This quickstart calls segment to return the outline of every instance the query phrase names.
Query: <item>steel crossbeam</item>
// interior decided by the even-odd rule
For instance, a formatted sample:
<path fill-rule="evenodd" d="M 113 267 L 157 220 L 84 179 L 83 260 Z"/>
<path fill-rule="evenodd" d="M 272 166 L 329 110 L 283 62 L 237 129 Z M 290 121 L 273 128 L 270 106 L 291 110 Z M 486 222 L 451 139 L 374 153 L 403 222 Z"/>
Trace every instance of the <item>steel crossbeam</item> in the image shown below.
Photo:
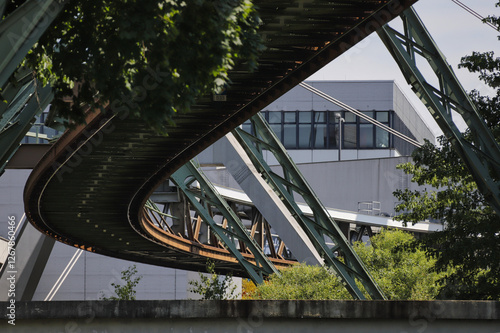
<path fill-rule="evenodd" d="M 8 103 L 0 106 L 0 175 L 2 174 L 7 162 L 18 149 L 19 143 L 31 127 L 35 120 L 35 116 L 44 110 L 53 98 L 52 88 L 47 87 L 40 89 L 37 86 L 37 81 L 33 79 L 26 81 L 23 76 L 15 85 L 9 83 L 5 91 L 5 97 L 9 98 Z"/>
<path fill-rule="evenodd" d="M 469 169 L 478 187 L 495 211 L 500 215 L 500 149 L 491 132 L 477 111 L 475 106 L 459 82 L 451 67 L 446 60 L 413 8 L 409 8 L 400 17 L 403 22 L 403 32 L 399 32 L 387 25 L 378 30 L 378 34 L 398 64 L 407 81 L 412 87 L 416 94 L 426 106 L 452 145 Z M 417 56 L 426 59 L 438 79 L 439 87 L 435 87 L 429 83 L 417 66 Z M 452 109 L 462 116 L 470 132 L 470 140 L 463 135 L 452 119 Z"/>
<path fill-rule="evenodd" d="M 31 0 L 26 2 L 0 22 L 0 48 L 1 52 L 0 63 L 0 87 L 3 87 L 9 78 L 16 69 L 30 49 L 35 44 L 58 14 L 62 9 L 64 5 L 67 1 L 55 0 L 49 1 Z M 6 0 L 0 0 L 0 9 L 2 13 L 5 6 Z"/>
<path fill-rule="evenodd" d="M 353 297 L 359 299 L 385 299 L 384 294 L 376 284 L 336 223 L 329 215 L 324 207 L 306 181 L 280 142 L 262 116 L 259 114 L 251 118 L 253 135 L 238 128 L 232 132 L 264 179 L 278 195 L 322 257 L 325 264 L 333 270 Z M 271 152 L 283 169 L 283 176 L 273 172 L 263 158 L 263 149 Z M 298 206 L 295 200 L 299 195 L 311 209 L 314 215 L 312 219 L 306 216 Z"/>
<path fill-rule="evenodd" d="M 2 174 L 6 164 L 18 148 L 20 142 L 30 128 L 37 113 L 41 112 L 50 102 L 53 97 L 50 87 L 39 88 L 36 81 L 29 70 L 17 68 L 30 49 L 38 40 L 64 6 L 65 1 L 51 1 L 29 0 L 0 21 L 0 99 L 7 102 L 0 102 L 0 175 Z M 7 1 L 0 0 L 0 15 L 3 16 Z"/>
<path fill-rule="evenodd" d="M 181 189 L 196 211 L 209 226 L 223 244 L 235 257 L 247 272 L 250 278 L 257 284 L 263 283 L 265 276 L 275 273 L 280 274 L 257 243 L 250 235 L 239 218 L 224 199 L 220 196 L 214 187 L 197 168 L 191 161 L 179 169 L 171 176 L 171 180 Z M 209 206 L 215 207 L 223 216 L 226 220 L 228 224 L 220 225 L 215 222 L 209 211 Z M 254 261 L 249 259 L 240 252 L 237 246 L 238 242 L 243 242 L 245 246 L 254 256 Z M 199 183 L 199 187 L 192 186 L 197 182 Z"/>

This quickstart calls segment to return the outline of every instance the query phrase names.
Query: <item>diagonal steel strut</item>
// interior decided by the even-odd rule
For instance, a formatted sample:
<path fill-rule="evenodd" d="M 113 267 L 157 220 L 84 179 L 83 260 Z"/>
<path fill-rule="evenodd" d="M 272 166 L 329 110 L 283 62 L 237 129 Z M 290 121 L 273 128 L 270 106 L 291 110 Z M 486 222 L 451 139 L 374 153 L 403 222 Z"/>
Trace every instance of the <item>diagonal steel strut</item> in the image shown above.
<path fill-rule="evenodd" d="M 500 216 L 500 149 L 491 132 L 477 111 L 475 106 L 459 82 L 453 71 L 413 8 L 409 8 L 400 16 L 403 22 L 403 33 L 399 32 L 387 25 L 378 30 L 378 34 L 398 64 L 407 81 L 418 96 L 426 106 L 456 151 L 469 169 L 479 189 L 496 212 Z M 435 87 L 428 83 L 417 65 L 417 55 L 425 58 L 437 77 L 440 87 Z M 454 123 L 452 117 L 452 110 L 458 112 L 467 124 L 471 139 L 467 140 Z"/>
<path fill-rule="evenodd" d="M 352 296 L 358 299 L 385 299 L 383 293 L 370 276 L 361 260 L 354 251 L 334 220 L 330 217 L 325 208 L 314 193 L 272 130 L 259 113 L 251 118 L 253 132 L 255 135 L 250 134 L 238 128 L 232 132 L 264 179 L 278 195 L 322 257 L 325 264 L 332 269 Z M 263 149 L 272 153 L 283 169 L 283 176 L 273 172 L 263 158 Z M 300 196 L 311 209 L 314 215 L 312 219 L 306 216 L 298 206 L 295 199 Z M 362 289 L 357 285 L 362 285 Z"/>
<path fill-rule="evenodd" d="M 171 176 L 171 180 L 182 190 L 194 208 L 203 219 L 210 227 L 224 245 L 235 257 L 248 273 L 250 278 L 257 284 L 263 283 L 265 276 L 275 273 L 280 274 L 257 243 L 250 235 L 239 218 L 222 197 L 218 193 L 214 187 L 197 168 L 192 162 L 188 162 Z M 207 209 L 208 205 L 215 206 L 221 213 L 227 221 L 227 227 L 225 228 L 216 223 Z M 248 250 L 255 256 L 253 261 L 243 255 L 238 249 L 236 245 L 239 241 L 243 242 Z M 196 182 L 199 182 L 199 188 L 191 186 Z"/>

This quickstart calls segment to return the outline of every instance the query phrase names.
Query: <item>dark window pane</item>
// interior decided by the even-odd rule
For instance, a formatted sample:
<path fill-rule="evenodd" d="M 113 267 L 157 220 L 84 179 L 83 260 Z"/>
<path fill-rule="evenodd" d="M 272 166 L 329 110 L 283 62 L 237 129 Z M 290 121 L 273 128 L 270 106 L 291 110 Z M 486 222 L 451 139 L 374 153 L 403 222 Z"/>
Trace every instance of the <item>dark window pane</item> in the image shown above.
<path fill-rule="evenodd" d="M 375 117 L 374 116 L 374 112 L 372 111 L 363 111 L 365 112 L 361 112 L 371 118 Z M 360 119 L 360 123 L 368 123 L 368 121 L 361 118 Z"/>
<path fill-rule="evenodd" d="M 311 123 L 311 120 L 312 112 L 308 111 L 306 112 L 299 112 L 299 123 L 303 124 L 310 123 Z"/>
<path fill-rule="evenodd" d="M 339 125 L 337 124 L 329 124 L 328 127 L 328 146 L 330 149 L 337 148 L 338 148 L 339 136 Z"/>
<path fill-rule="evenodd" d="M 339 115 L 343 116 L 343 112 L 337 111 L 328 111 L 328 115 L 329 119 L 328 122 L 332 124 L 333 124 L 338 122 L 338 117 L 337 119 L 336 114 L 341 114 Z"/>
<path fill-rule="evenodd" d="M 312 139 L 311 132 L 311 126 L 312 125 L 308 124 L 301 125 L 303 124 L 299 125 L 299 148 L 303 149 L 307 149 L 311 148 Z"/>
<path fill-rule="evenodd" d="M 269 112 L 269 123 L 272 124 L 281 123 L 282 117 L 282 112 L 280 111 L 272 111 L 274 112 Z"/>
<path fill-rule="evenodd" d="M 296 112 L 284 112 L 284 122 L 287 123 L 296 123 Z"/>
<path fill-rule="evenodd" d="M 353 113 L 349 112 L 345 112 L 344 119 L 345 117 L 345 122 L 352 123 L 356 123 L 357 121 L 357 115 L 356 117 Z"/>
<path fill-rule="evenodd" d="M 315 135 L 314 148 L 318 149 L 322 149 L 327 148 L 327 140 L 328 136 L 327 132 L 327 128 L 326 124 L 319 124 L 315 125 Z"/>
<path fill-rule="evenodd" d="M 374 126 L 370 124 L 360 124 L 360 140 L 359 144 L 360 148 L 371 148 L 374 146 L 373 143 L 373 132 Z"/>
<path fill-rule="evenodd" d="M 314 113 L 314 119 L 315 123 L 326 123 L 326 112 L 322 111 L 317 111 L 315 112 Z"/>
<path fill-rule="evenodd" d="M 271 124 L 270 126 L 273 131 L 276 135 L 280 141 L 283 141 L 282 135 L 282 131 L 281 124 Z"/>
<path fill-rule="evenodd" d="M 389 112 L 385 111 L 383 112 L 376 112 L 376 114 L 377 120 L 384 123 L 388 123 L 389 121 Z"/>
<path fill-rule="evenodd" d="M 244 123 L 242 126 L 242 128 L 245 132 L 249 133 L 253 133 L 251 131 L 251 124 Z"/>
<path fill-rule="evenodd" d="M 382 128 L 377 127 L 376 130 L 376 147 L 379 148 L 389 148 L 389 134 L 387 131 L 380 129 Z"/>
<path fill-rule="evenodd" d="M 343 129 L 343 136 L 344 140 L 343 141 L 343 147 L 347 149 L 353 149 L 357 148 L 357 125 L 355 124 L 344 124 Z"/>
<path fill-rule="evenodd" d="M 296 125 L 291 125 L 285 124 L 284 127 L 283 143 L 286 149 L 287 148 L 296 148 Z"/>

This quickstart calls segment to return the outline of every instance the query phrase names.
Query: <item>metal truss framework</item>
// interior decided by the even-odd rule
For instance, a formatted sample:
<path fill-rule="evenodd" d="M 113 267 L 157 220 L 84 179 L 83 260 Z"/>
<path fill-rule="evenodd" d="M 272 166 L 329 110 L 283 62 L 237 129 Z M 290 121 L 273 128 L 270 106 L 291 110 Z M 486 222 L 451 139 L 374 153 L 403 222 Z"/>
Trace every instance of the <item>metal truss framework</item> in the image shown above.
<path fill-rule="evenodd" d="M 64 6 L 65 1 L 42 1 L 30 0 L 5 17 L 0 23 L 0 98 L 6 102 L 0 103 L 0 175 L 2 174 L 6 163 L 17 150 L 19 143 L 31 126 L 35 116 L 45 108 L 54 97 L 49 87 L 40 88 L 37 81 L 32 76 L 31 71 L 22 68 L 15 73 L 16 69 L 32 46 L 41 36 Z M 3 16 L 8 0 L 0 0 L 0 17 Z"/>
<path fill-rule="evenodd" d="M 257 284 L 264 283 L 264 277 L 273 273 L 280 274 L 264 253 L 261 246 L 252 238 L 239 218 L 234 211 L 222 197 L 218 193 L 211 183 L 197 168 L 193 162 L 189 162 L 174 173 L 171 177 L 171 179 L 185 195 L 191 204 L 197 212 L 208 225 L 222 243 L 234 256 L 246 271 L 251 279 Z M 217 224 L 210 213 L 211 207 L 215 207 L 224 217 L 224 221 L 222 225 Z M 254 256 L 251 259 L 247 256 L 242 255 L 248 250 Z M 193 186 L 197 182 L 199 186 Z"/>
<path fill-rule="evenodd" d="M 333 219 L 329 215 L 292 160 L 287 153 L 284 147 L 260 114 L 251 117 L 252 131 L 253 135 L 238 128 L 231 131 L 246 152 L 254 165 L 264 179 L 278 195 L 300 226 L 304 230 L 316 249 L 321 255 L 326 265 L 332 269 L 352 296 L 357 299 L 385 299 L 384 294 L 370 276 L 361 260 L 354 251 L 344 235 Z M 273 172 L 264 159 L 263 152 L 266 151 L 272 153 L 282 168 L 283 175 Z M 300 197 L 311 209 L 314 215 L 312 219 L 306 216 L 298 206 L 296 202 Z M 362 288 L 358 287 L 358 283 L 362 284 Z"/>
<path fill-rule="evenodd" d="M 378 30 L 378 34 L 398 64 L 407 81 L 412 87 L 416 94 L 426 106 L 456 151 L 468 167 L 479 189 L 494 209 L 500 216 L 500 149 L 492 134 L 478 113 L 473 103 L 459 82 L 453 71 L 413 8 L 409 8 L 400 17 L 403 22 L 403 32 L 399 32 L 387 25 Z M 417 65 L 417 56 L 421 56 L 427 61 L 437 77 L 440 87 L 435 87 L 428 83 Z M 452 116 L 452 110 L 458 112 L 466 123 L 470 132 L 470 141 L 462 134 L 453 121 Z"/>
<path fill-rule="evenodd" d="M 7 103 L 0 104 L 0 176 L 3 172 L 6 164 L 19 147 L 19 143 L 31 127 L 35 120 L 35 116 L 44 110 L 53 98 L 52 88 L 48 87 L 40 89 L 37 86 L 37 80 L 33 79 L 30 71 L 14 75 L 16 82 L 9 82 L 3 92 L 3 96 Z"/>

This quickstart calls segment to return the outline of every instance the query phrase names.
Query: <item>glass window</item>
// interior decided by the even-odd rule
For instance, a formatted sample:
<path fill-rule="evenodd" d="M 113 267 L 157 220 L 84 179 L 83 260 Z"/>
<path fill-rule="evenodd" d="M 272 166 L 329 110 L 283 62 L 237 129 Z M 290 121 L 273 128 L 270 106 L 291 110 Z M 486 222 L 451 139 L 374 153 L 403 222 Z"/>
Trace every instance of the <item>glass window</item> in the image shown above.
<path fill-rule="evenodd" d="M 353 123 L 357 122 L 357 116 L 350 112 L 345 112 L 344 118 L 345 120 L 345 122 L 352 123 Z"/>
<path fill-rule="evenodd" d="M 317 123 L 326 123 L 326 112 L 322 111 L 315 111 L 314 114 L 314 122 Z"/>
<path fill-rule="evenodd" d="M 382 128 L 377 127 L 376 130 L 376 148 L 389 148 L 389 134 L 387 131 L 380 129 Z"/>
<path fill-rule="evenodd" d="M 272 111 L 274 112 L 269 112 L 269 122 L 270 124 L 274 124 L 281 123 L 282 119 L 282 112 L 280 111 Z"/>
<path fill-rule="evenodd" d="M 301 111 L 300 113 L 299 111 L 299 123 L 303 124 L 310 123 L 311 123 L 311 120 L 312 112 L 309 111 L 305 112 Z"/>
<path fill-rule="evenodd" d="M 389 121 L 389 112 L 385 111 L 381 112 L 376 112 L 376 119 L 381 122 L 386 123 L 390 122 Z"/>
<path fill-rule="evenodd" d="M 343 147 L 347 149 L 353 149 L 357 148 L 357 125 L 355 124 L 344 124 L 343 129 Z"/>
<path fill-rule="evenodd" d="M 330 149 L 337 148 L 338 148 L 339 136 L 339 127 L 338 123 L 336 124 L 330 124 L 328 127 L 328 139 L 329 143 L 328 144 Z"/>
<path fill-rule="evenodd" d="M 333 124 L 339 121 L 337 119 L 336 117 L 337 112 L 338 113 L 342 116 L 343 116 L 343 112 L 335 111 L 328 111 L 328 118 L 329 116 L 328 122 L 332 124 Z"/>
<path fill-rule="evenodd" d="M 283 140 L 282 135 L 282 131 L 281 124 L 270 124 L 270 126 L 273 131 L 276 135 L 281 142 Z"/>
<path fill-rule="evenodd" d="M 327 148 L 327 142 L 328 138 L 327 129 L 327 125 L 325 124 L 316 124 L 315 127 L 315 133 L 314 148 L 321 149 Z"/>
<path fill-rule="evenodd" d="M 373 141 L 373 134 L 374 125 L 368 124 L 360 124 L 359 131 L 360 131 L 360 135 L 359 140 L 360 138 L 359 144 L 360 148 L 371 148 L 374 146 Z"/>
<path fill-rule="evenodd" d="M 251 124 L 247 123 L 245 123 L 242 125 L 242 129 L 246 132 L 249 133 L 253 133 L 250 131 L 252 130 L 251 128 Z"/>
<path fill-rule="evenodd" d="M 374 116 L 374 112 L 372 111 L 363 111 L 365 112 L 361 112 L 371 118 L 375 117 Z M 361 118 L 360 119 L 360 123 L 369 123 L 368 121 Z"/>
<path fill-rule="evenodd" d="M 284 122 L 287 123 L 296 123 L 296 112 L 284 112 Z"/>
<path fill-rule="evenodd" d="M 296 148 L 296 126 L 294 123 L 293 125 L 289 124 L 285 124 L 284 126 L 283 133 L 283 144 L 287 149 L 290 148 Z"/>
<path fill-rule="evenodd" d="M 304 149 L 310 149 L 311 147 L 312 140 L 311 129 L 312 129 L 310 124 L 299 124 L 299 147 L 297 148 Z"/>

